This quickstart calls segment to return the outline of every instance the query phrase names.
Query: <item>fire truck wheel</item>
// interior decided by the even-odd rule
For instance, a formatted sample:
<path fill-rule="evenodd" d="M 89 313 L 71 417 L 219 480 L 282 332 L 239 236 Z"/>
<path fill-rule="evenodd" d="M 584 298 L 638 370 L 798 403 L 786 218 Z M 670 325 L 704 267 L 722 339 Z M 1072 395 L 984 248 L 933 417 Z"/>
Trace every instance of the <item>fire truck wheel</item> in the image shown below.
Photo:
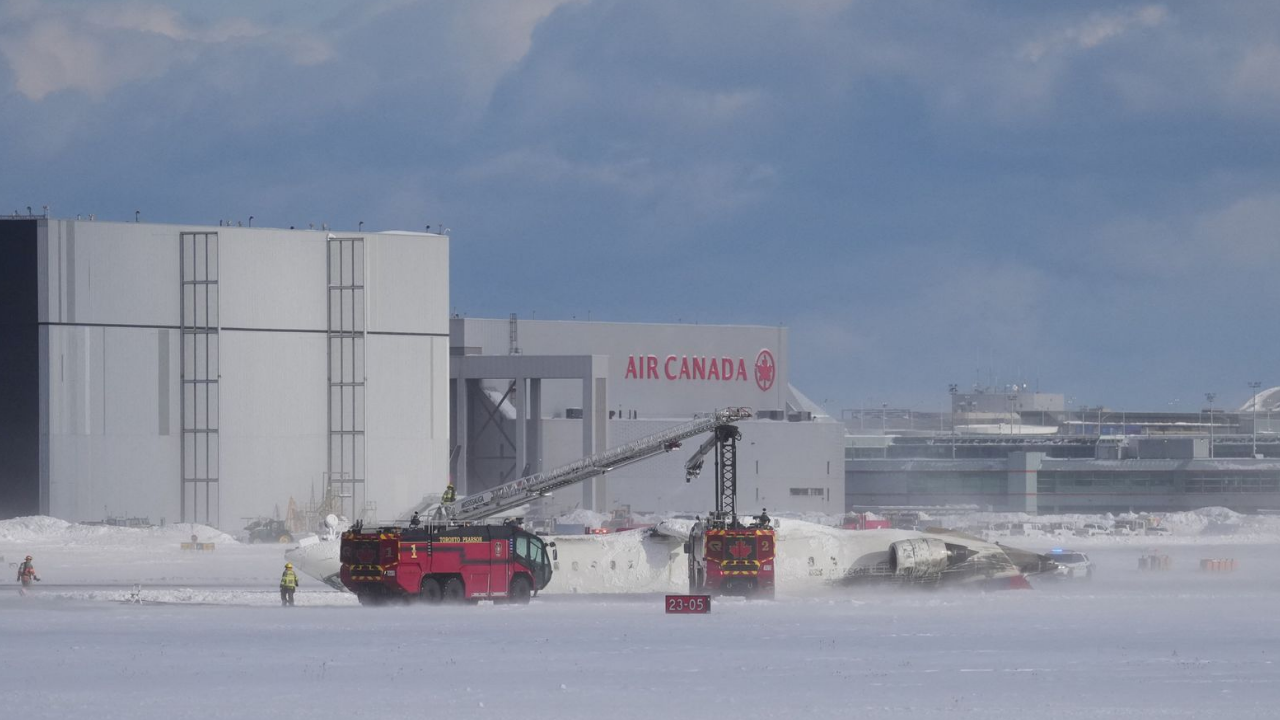
<path fill-rule="evenodd" d="M 454 603 L 461 602 L 465 596 L 465 590 L 462 580 L 458 578 L 450 578 L 445 584 L 443 588 L 443 601 L 449 603 Z"/>
<path fill-rule="evenodd" d="M 517 604 L 529 604 L 531 595 L 531 585 L 528 579 L 524 575 L 519 575 L 512 579 L 509 590 L 509 597 L 511 602 Z"/>
<path fill-rule="evenodd" d="M 422 579 L 419 598 L 420 602 L 428 604 L 437 604 L 441 602 L 442 596 L 442 590 L 438 581 L 430 577 Z"/>
<path fill-rule="evenodd" d="M 357 597 L 361 605 L 368 606 L 374 606 L 381 605 L 383 600 L 381 595 L 370 593 L 358 593 Z"/>
<path fill-rule="evenodd" d="M 292 537 L 287 534 L 283 534 L 278 537 L 278 543 L 283 544 L 292 543 Z"/>

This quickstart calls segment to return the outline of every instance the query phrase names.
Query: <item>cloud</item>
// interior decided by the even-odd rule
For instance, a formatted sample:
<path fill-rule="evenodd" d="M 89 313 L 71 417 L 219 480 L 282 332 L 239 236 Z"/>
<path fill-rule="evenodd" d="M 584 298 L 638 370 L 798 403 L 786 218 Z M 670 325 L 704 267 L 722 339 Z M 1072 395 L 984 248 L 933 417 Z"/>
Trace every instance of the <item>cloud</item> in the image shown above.
<path fill-rule="evenodd" d="M 1247 281 L 1265 281 L 1268 288 L 1275 286 L 1269 279 L 1280 266 L 1280 242 L 1276 241 L 1276 228 L 1280 227 L 1280 191 L 1260 190 L 1202 208 L 1151 217 L 1131 214 L 1111 220 L 1102 225 L 1088 243 L 1088 256 L 1097 258 L 1100 270 L 1121 280 L 1230 286 Z M 1267 295 L 1280 295 L 1268 289 Z"/>
<path fill-rule="evenodd" d="M 1235 67 L 1231 71 L 1223 88 L 1227 101 L 1235 108 L 1272 115 L 1280 114 L 1280 45 L 1267 42 L 1244 48 Z"/>
<path fill-rule="evenodd" d="M 579 196 L 584 191 L 620 195 L 627 203 L 648 207 L 659 222 L 701 222 L 721 217 L 759 199 L 778 183 L 777 170 L 765 163 L 710 161 L 671 164 L 645 157 L 633 157 L 621 160 L 575 160 L 546 147 L 512 150 L 461 168 L 458 177 L 470 183 L 490 187 L 496 183 L 534 183 L 544 187 L 549 195 Z"/>
<path fill-rule="evenodd" d="M 35 102 L 64 90 L 80 91 L 98 100 L 127 83 L 161 77 L 177 66 L 193 62 L 212 47 L 229 44 L 268 47 L 281 50 L 297 65 L 319 65 L 333 55 L 330 48 L 316 37 L 289 32 L 274 33 L 241 18 L 229 18 L 205 25 L 190 23 L 169 7 L 139 2 L 57 6 L 24 0 L 8 0 L 0 5 L 0 56 L 9 64 L 17 91 Z"/>
<path fill-rule="evenodd" d="M 1168 17 L 1168 9 L 1159 5 L 1148 5 L 1137 9 L 1119 12 L 1093 13 L 1081 21 L 1070 23 L 1048 34 L 1042 35 L 1024 44 L 1018 54 L 1020 58 L 1032 62 L 1039 62 L 1052 55 L 1092 49 L 1117 39 L 1135 29 L 1150 28 L 1164 23 Z"/>

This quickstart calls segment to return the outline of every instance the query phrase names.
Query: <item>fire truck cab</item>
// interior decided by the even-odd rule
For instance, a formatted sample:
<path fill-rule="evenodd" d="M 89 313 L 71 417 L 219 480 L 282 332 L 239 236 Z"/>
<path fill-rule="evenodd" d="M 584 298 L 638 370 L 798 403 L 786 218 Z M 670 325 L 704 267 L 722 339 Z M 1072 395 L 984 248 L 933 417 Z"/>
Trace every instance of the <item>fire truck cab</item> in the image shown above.
<path fill-rule="evenodd" d="M 369 530 L 357 527 L 343 535 L 340 552 L 342 584 L 358 596 L 362 604 L 380 604 L 390 601 L 431 603 L 473 601 L 488 599 L 527 603 L 532 595 L 546 587 L 551 578 L 554 543 L 550 547 L 540 538 L 513 525 L 462 525 L 413 528 L 387 527 Z"/>

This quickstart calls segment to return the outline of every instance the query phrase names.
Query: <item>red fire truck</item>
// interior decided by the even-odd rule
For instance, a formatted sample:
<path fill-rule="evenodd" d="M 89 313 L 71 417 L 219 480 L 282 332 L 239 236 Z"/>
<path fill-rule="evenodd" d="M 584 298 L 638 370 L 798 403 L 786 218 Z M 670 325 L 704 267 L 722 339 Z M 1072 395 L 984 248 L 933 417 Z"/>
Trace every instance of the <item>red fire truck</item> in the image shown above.
<path fill-rule="evenodd" d="M 408 528 L 390 527 L 367 530 L 357 526 L 342 536 L 340 553 L 342 584 L 357 595 L 362 604 L 380 604 L 390 601 L 436 603 L 491 599 L 525 603 L 550 581 L 553 548 L 537 536 L 511 525 L 475 525 L 465 526 Z"/>
<path fill-rule="evenodd" d="M 690 541 L 690 593 L 708 592 L 714 594 L 758 597 L 771 599 L 774 595 L 776 538 L 774 529 L 757 525 L 702 529 L 696 526 Z"/>
<path fill-rule="evenodd" d="M 716 453 L 716 481 L 717 495 L 716 510 L 710 514 L 706 523 L 700 521 L 692 527 L 686 549 L 689 561 L 690 594 L 706 593 L 764 598 L 774 598 L 775 581 L 776 533 L 764 512 L 749 525 L 744 525 L 736 514 L 736 441 L 742 437 L 734 425 L 721 425 L 686 464 L 686 478 L 688 482 L 700 473 L 706 455 L 714 449 Z"/>

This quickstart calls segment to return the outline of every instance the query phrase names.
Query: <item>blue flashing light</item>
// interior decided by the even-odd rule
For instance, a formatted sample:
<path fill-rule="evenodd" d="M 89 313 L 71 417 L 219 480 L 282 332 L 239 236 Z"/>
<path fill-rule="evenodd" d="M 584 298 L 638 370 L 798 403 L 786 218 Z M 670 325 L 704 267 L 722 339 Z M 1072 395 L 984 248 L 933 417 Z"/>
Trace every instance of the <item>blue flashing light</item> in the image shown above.
<path fill-rule="evenodd" d="M 1061 548 L 1053 548 L 1050 553 L 1062 553 L 1065 551 Z"/>

